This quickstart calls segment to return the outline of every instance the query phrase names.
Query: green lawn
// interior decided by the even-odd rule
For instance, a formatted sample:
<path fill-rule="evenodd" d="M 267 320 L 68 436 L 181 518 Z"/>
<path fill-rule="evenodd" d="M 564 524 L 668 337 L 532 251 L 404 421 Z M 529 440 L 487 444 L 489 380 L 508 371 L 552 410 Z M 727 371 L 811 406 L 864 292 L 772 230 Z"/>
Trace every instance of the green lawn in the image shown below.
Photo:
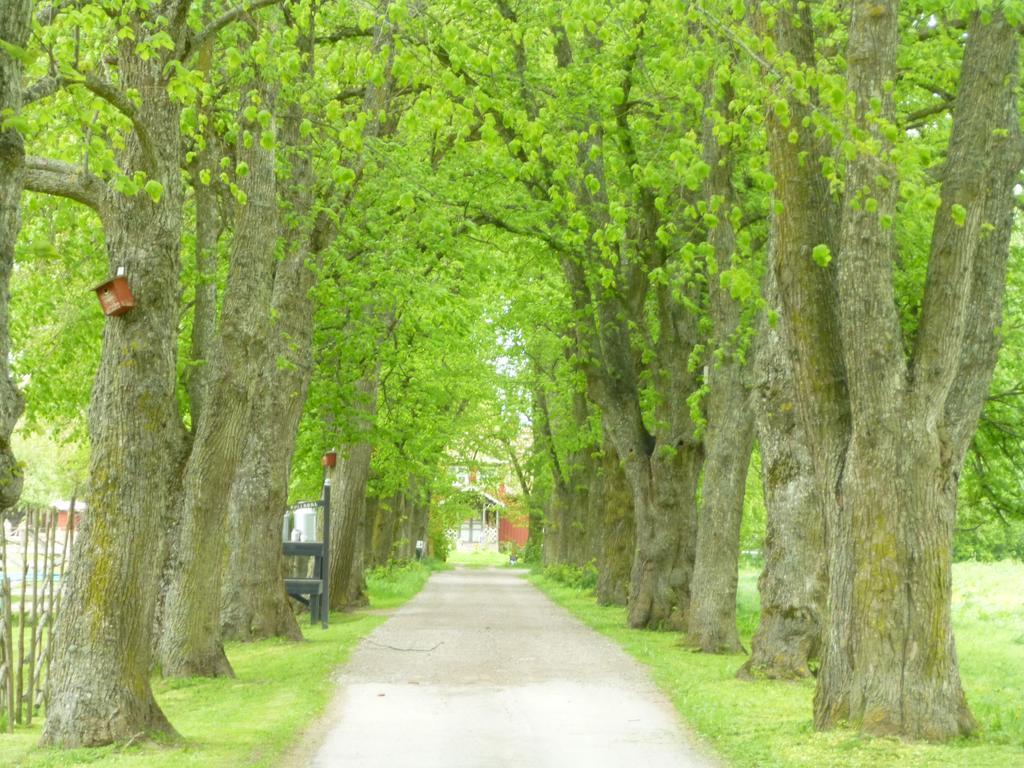
<path fill-rule="evenodd" d="M 480 550 L 482 551 L 466 552 L 452 551 L 449 554 L 446 562 L 451 565 L 458 565 L 468 567 L 476 567 L 481 568 L 492 567 L 507 566 L 509 562 L 509 555 L 491 550 Z"/>
<path fill-rule="evenodd" d="M 62 751 L 36 749 L 42 726 L 20 727 L 13 736 L 0 732 L 0 766 L 41 768 L 85 765 L 143 768 L 214 768 L 275 766 L 306 725 L 323 710 L 335 689 L 330 673 L 345 661 L 358 641 L 386 619 L 385 615 L 356 612 L 352 614 L 332 614 L 329 630 L 309 626 L 307 616 L 302 626 L 307 643 L 268 641 L 250 644 L 229 644 L 227 651 L 237 676 L 231 680 L 196 679 L 154 682 L 157 700 L 182 737 L 181 743 Z M 394 607 L 415 595 L 432 572 L 428 567 L 417 564 L 392 570 L 391 575 L 377 571 L 369 580 L 371 607 Z"/>
<path fill-rule="evenodd" d="M 682 648 L 675 633 L 631 630 L 626 627 L 624 608 L 597 606 L 591 595 L 534 574 L 530 579 L 556 601 L 586 623 L 618 642 L 625 650 L 650 667 L 656 683 L 670 696 L 681 715 L 729 765 L 739 768 L 885 768 L 1008 768 L 1024 764 L 1024 563 L 979 564 L 967 563 L 954 566 L 954 617 L 964 686 L 980 730 L 976 736 L 945 745 L 910 744 L 888 739 L 866 739 L 848 731 L 815 733 L 810 724 L 814 683 L 742 682 L 733 676 L 746 657 L 701 655 Z M 747 646 L 757 620 L 756 570 L 743 570 L 740 582 L 740 624 Z"/>

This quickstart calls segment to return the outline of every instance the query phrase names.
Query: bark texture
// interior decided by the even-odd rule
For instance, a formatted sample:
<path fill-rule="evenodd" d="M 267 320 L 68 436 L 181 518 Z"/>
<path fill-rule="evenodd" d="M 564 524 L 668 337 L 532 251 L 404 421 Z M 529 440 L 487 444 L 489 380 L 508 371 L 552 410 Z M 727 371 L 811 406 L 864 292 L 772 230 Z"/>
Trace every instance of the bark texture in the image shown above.
<path fill-rule="evenodd" d="M 769 124 L 769 145 L 782 211 L 776 214 L 777 274 L 804 428 L 825 511 L 829 567 L 829 613 L 815 703 L 815 726 L 826 729 L 845 721 L 870 734 L 941 740 L 968 733 L 973 727 L 960 681 L 950 621 L 952 539 L 959 469 L 992 371 L 1009 238 L 998 231 L 1012 211 L 1012 188 L 1022 162 L 1016 99 L 1019 36 L 998 11 L 970 20 L 934 229 L 920 321 L 908 358 L 893 294 L 892 267 L 896 253 L 889 218 L 895 215 L 896 184 L 892 183 L 884 124 L 894 118 L 889 84 L 895 79 L 898 22 L 896 2 L 854 2 L 847 52 L 849 91 L 856 100 L 855 128 L 879 149 L 848 161 L 834 272 L 822 270 L 809 258 L 812 246 L 829 240 L 813 230 L 822 215 L 785 173 L 800 166 L 799 144 L 783 147 L 785 130 L 774 118 Z M 778 23 L 774 34 L 788 43 L 800 35 Z"/>
<path fill-rule="evenodd" d="M 150 686 L 153 615 L 163 547 L 163 530 L 169 518 L 170 482 L 180 464 L 181 430 L 175 395 L 182 195 L 180 180 L 179 105 L 168 96 L 162 59 L 139 60 L 131 42 L 121 43 L 119 63 L 123 86 L 142 95 L 122 161 L 129 174 L 139 168 L 163 186 L 158 204 L 144 194 L 125 198 L 80 177 L 56 174 L 54 164 L 36 165 L 35 188 L 59 193 L 97 205 L 104 223 L 110 270 L 123 266 L 136 299 L 136 308 L 124 316 L 109 318 L 105 324 L 101 357 L 89 411 L 91 451 L 88 514 L 78 539 L 55 630 L 54 649 L 48 680 L 44 744 L 68 747 L 95 745 L 138 738 L 138 734 L 171 729 L 154 700 Z"/>
<path fill-rule="evenodd" d="M 191 357 L 186 384 L 189 400 L 189 414 L 192 427 L 196 429 L 203 416 L 209 370 L 208 365 L 217 325 L 217 244 L 223 228 L 215 185 L 217 156 L 214 150 L 216 136 L 213 128 L 214 116 L 210 105 L 206 103 L 204 110 L 205 126 L 203 130 L 204 145 L 197 155 L 190 169 L 195 211 L 195 257 L 196 265 L 195 298 L 191 339 Z M 212 40 L 200 49 L 197 68 L 206 75 L 210 72 L 212 61 Z M 204 170 L 210 174 L 210 182 L 204 185 L 202 178 Z"/>
<path fill-rule="evenodd" d="M 228 523 L 231 534 L 226 569 L 221 592 L 221 630 L 225 639 L 249 641 L 275 636 L 299 641 L 302 636 L 284 587 L 283 576 L 286 566 L 282 553 L 281 526 L 287 500 L 291 458 L 313 370 L 312 347 L 315 308 L 309 294 L 316 278 L 311 266 L 333 239 L 336 229 L 325 214 L 313 214 L 315 179 L 308 139 L 302 136 L 301 124 L 306 112 L 296 103 L 282 100 L 281 127 L 277 142 L 290 173 L 277 181 L 281 200 L 288 214 L 279 218 L 279 236 L 284 245 L 284 257 L 274 268 L 268 344 L 261 358 L 245 452 L 233 480 L 228 507 Z M 311 34 L 299 36 L 298 43 L 307 77 L 316 76 Z"/>
<path fill-rule="evenodd" d="M 709 276 L 709 312 L 712 322 L 712 357 L 706 375 L 705 415 L 707 422 L 704 437 L 705 456 L 688 627 L 688 642 L 704 653 L 736 653 L 742 651 L 736 620 L 736 599 L 740 532 L 750 456 L 753 448 L 754 428 L 745 376 L 742 342 L 742 308 L 713 271 Z M 730 219 L 734 196 L 731 179 L 733 166 L 728 150 L 719 144 L 711 124 L 707 119 L 704 132 L 704 159 L 712 169 L 705 185 L 709 207 L 717 200 L 722 201 L 716 213 L 719 222 L 708 237 L 715 251 L 717 265 L 723 272 L 732 266 L 736 242 Z M 725 85 L 725 112 L 731 97 L 731 89 Z"/>
<path fill-rule="evenodd" d="M 13 266 L 14 250 L 21 224 L 20 202 L 25 178 L 25 156 L 23 139 L 16 129 L 10 127 L 0 130 L 0 509 L 14 506 L 21 494 L 23 476 L 11 449 L 10 436 L 23 409 L 23 400 L 9 374 L 10 340 L 8 318 L 10 277 Z M 32 1 L 28 0 L 3 0 L 0 4 L 0 39 L 20 47 L 26 46 L 31 28 Z M 16 115 L 21 111 L 23 82 L 21 62 L 0 50 L 0 115 Z"/>
<path fill-rule="evenodd" d="M 320 252 L 328 238 L 324 222 L 318 221 L 311 233 L 286 233 L 287 254 L 275 271 L 272 305 L 271 347 L 262 362 L 245 453 L 246 460 L 238 468 L 231 490 L 228 513 L 233 545 L 230 549 L 221 600 L 221 627 L 225 639 L 254 640 L 272 636 L 301 639 L 282 578 L 285 566 L 282 554 L 281 521 L 287 503 L 289 468 L 313 367 L 311 352 L 314 312 L 309 295 L 315 276 L 305 263 Z"/>
<path fill-rule="evenodd" d="M 275 152 L 261 147 L 259 124 L 246 122 L 242 111 L 239 115 L 241 128 L 254 134 L 251 146 L 239 145 L 237 163 L 248 165 L 248 172 L 237 182 L 248 198 L 237 209 L 230 255 L 230 266 L 217 335 L 211 344 L 202 418 L 198 422 L 184 476 L 181 509 L 170 555 L 169 583 L 164 599 L 160 660 L 163 674 L 170 677 L 233 676 L 220 639 L 221 560 L 225 545 L 226 513 L 232 482 L 246 444 L 261 362 L 266 358 L 270 324 L 269 304 L 278 231 Z M 273 105 L 273 98 L 265 92 L 261 103 Z"/>
<path fill-rule="evenodd" d="M 330 601 L 332 610 L 339 610 L 365 604 L 366 598 L 362 590 L 362 579 L 353 566 L 359 557 L 358 546 L 361 521 L 366 517 L 366 496 L 373 445 L 368 439 L 345 447 L 339 454 L 337 465 L 331 475 L 333 491 L 332 502 L 333 514 L 330 571 Z M 356 429 L 362 433 L 369 433 L 376 415 L 379 369 L 356 382 L 357 401 L 354 406 L 358 414 Z"/>
<path fill-rule="evenodd" d="M 602 605 L 626 605 L 629 592 L 630 578 L 635 541 L 633 502 L 632 495 L 617 453 L 606 437 L 602 463 L 602 484 L 601 488 L 602 516 L 599 527 L 601 532 L 598 565 L 597 602 Z"/>
<path fill-rule="evenodd" d="M 764 567 L 758 582 L 760 597 L 760 621 L 751 643 L 751 656 L 738 673 L 740 678 L 799 679 L 811 676 L 810 663 L 819 659 L 824 618 L 827 581 L 822 507 L 815 491 L 814 476 L 803 433 L 796 412 L 797 406 L 787 350 L 779 325 L 764 319 L 760 330 L 753 376 L 753 404 L 760 455 L 766 514 L 766 534 L 764 544 Z M 767 275 L 765 294 L 771 308 L 776 306 L 772 274 Z"/>

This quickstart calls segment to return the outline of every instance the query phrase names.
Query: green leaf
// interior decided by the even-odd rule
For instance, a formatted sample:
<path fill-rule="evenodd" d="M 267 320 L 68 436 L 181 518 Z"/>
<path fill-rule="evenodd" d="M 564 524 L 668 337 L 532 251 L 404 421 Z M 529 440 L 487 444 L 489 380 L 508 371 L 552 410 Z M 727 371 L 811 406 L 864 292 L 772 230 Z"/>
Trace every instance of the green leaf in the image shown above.
<path fill-rule="evenodd" d="M 40 52 L 35 50 L 29 50 L 0 39 L 0 48 L 10 57 L 22 63 L 23 67 L 28 67 L 32 65 Z"/>
<path fill-rule="evenodd" d="M 830 250 L 828 246 L 824 244 L 819 244 L 812 249 L 812 259 L 821 267 L 827 267 L 830 263 L 832 258 Z"/>
<path fill-rule="evenodd" d="M 144 184 L 144 189 L 154 203 L 158 203 L 160 201 L 163 191 L 163 185 L 154 179 L 150 179 Z"/>
<path fill-rule="evenodd" d="M 955 203 L 951 208 L 951 216 L 957 227 L 965 227 L 967 211 L 964 206 Z"/>

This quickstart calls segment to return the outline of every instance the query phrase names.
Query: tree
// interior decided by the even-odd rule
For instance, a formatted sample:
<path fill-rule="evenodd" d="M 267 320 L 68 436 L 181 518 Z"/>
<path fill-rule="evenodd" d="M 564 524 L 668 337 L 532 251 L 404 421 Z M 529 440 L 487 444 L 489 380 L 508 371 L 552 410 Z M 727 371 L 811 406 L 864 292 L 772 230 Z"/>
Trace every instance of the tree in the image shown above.
<path fill-rule="evenodd" d="M 219 638 L 221 575 L 220 560 L 225 547 L 226 509 L 232 484 L 246 444 L 257 385 L 263 382 L 259 375 L 270 336 L 270 303 L 278 229 L 278 204 L 272 118 L 261 127 L 258 110 L 273 109 L 275 96 L 263 73 L 259 73 L 239 111 L 239 126 L 250 138 L 239 143 L 235 166 L 247 168 L 238 183 L 246 201 L 238 206 L 230 252 L 230 267 L 216 334 L 208 353 L 202 417 L 198 419 L 182 481 L 182 492 L 163 607 L 160 661 L 164 676 L 184 677 L 233 675 Z"/>
<path fill-rule="evenodd" d="M 172 730 L 152 696 L 150 684 L 152 629 L 159 569 L 151 564 L 163 561 L 163 529 L 169 517 L 184 446 L 176 393 L 179 259 L 184 197 L 181 181 L 181 104 L 179 97 L 193 92 L 188 71 L 179 65 L 193 54 L 196 44 L 239 17 L 230 10 L 196 33 L 189 25 L 189 4 L 165 8 L 129 7 L 118 30 L 100 28 L 88 9 L 66 8 L 56 14 L 56 23 L 84 24 L 98 44 L 85 47 L 91 71 L 82 73 L 80 60 L 65 61 L 29 89 L 37 99 L 67 87 L 97 95 L 117 113 L 113 126 L 127 125 L 118 153 L 101 158 L 106 179 L 60 160 L 34 158 L 27 161 L 26 188 L 79 201 L 97 211 L 104 226 L 110 273 L 124 268 L 138 305 L 130 314 L 108 319 L 88 416 L 92 450 L 87 500 L 90 513 L 76 544 L 76 565 L 67 582 L 64 603 L 54 631 L 58 639 L 50 670 L 44 743 L 71 747 L 124 741 L 143 733 Z M 96 75 L 108 52 L 97 41 L 115 39 L 118 84 Z"/>
<path fill-rule="evenodd" d="M 766 511 L 766 528 L 763 546 L 764 566 L 759 579 L 760 613 L 758 628 L 751 642 L 751 656 L 737 674 L 742 678 L 795 679 L 811 677 L 811 663 L 820 659 L 825 614 L 826 566 L 822 505 L 816 493 L 812 467 L 799 420 L 787 346 L 776 314 L 770 320 L 766 312 L 762 319 L 753 370 L 753 399 Z M 766 275 L 765 295 L 771 312 L 777 306 L 773 275 Z"/>
<path fill-rule="evenodd" d="M 10 376 L 10 332 L 8 319 L 9 289 L 15 246 L 21 224 L 21 200 L 25 170 L 25 155 L 23 139 L 17 128 L 21 115 L 24 59 L 27 55 L 26 47 L 31 26 L 33 3 L 29 0 L 6 0 L 0 7 L 0 41 L 4 42 L 0 56 L 0 508 L 12 507 L 17 501 L 22 489 L 22 474 L 10 446 L 10 436 L 23 410 L 23 401 Z"/>
<path fill-rule="evenodd" d="M 1018 33 L 1000 12 L 971 15 L 934 225 L 919 324 L 912 339 L 903 338 L 892 281 L 898 174 L 893 165 L 894 83 L 899 24 L 897 3 L 855 3 L 849 29 L 846 84 L 854 112 L 838 227 L 821 229 L 830 206 L 814 206 L 811 194 L 824 183 L 801 172 L 800 156 L 822 158 L 802 121 L 809 108 L 793 96 L 775 104 L 769 123 L 769 149 L 776 181 L 775 262 L 786 334 L 791 346 L 801 416 L 825 512 L 829 557 L 829 609 L 822 665 L 815 701 L 815 724 L 824 729 L 847 719 L 866 732 L 938 740 L 969 732 L 974 727 L 960 683 L 950 621 L 952 539 L 958 474 L 986 392 L 997 349 L 1015 179 L 1022 163 L 1016 105 Z M 773 36 L 779 50 L 805 62 L 811 59 L 805 14 L 786 4 L 776 18 Z M 830 246 L 834 265 L 824 269 L 814 260 L 825 261 Z"/>

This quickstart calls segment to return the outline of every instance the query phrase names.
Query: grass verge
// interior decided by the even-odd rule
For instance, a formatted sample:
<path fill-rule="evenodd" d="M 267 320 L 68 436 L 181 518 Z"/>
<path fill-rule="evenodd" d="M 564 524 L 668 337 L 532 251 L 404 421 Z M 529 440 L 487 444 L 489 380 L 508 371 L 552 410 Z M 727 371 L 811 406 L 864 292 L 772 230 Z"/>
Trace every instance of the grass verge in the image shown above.
<path fill-rule="evenodd" d="M 36 747 L 41 733 L 41 724 L 18 728 L 14 735 L 0 733 L 0 766 L 15 768 L 62 768 L 85 765 L 107 768 L 266 768 L 277 765 L 283 754 L 313 718 L 322 712 L 334 692 L 331 672 L 345 661 L 359 640 L 387 619 L 385 615 L 359 612 L 332 615 L 329 630 L 310 626 L 306 616 L 302 628 L 307 641 L 299 644 L 273 640 L 247 644 L 232 643 L 225 648 L 236 673 L 236 679 L 154 680 L 156 699 L 181 736 L 181 742 L 60 751 Z M 428 579 L 432 569 L 421 563 L 372 572 L 367 578 L 372 608 L 396 607 L 414 596 Z"/>
<path fill-rule="evenodd" d="M 536 574 L 529 578 L 551 598 L 587 624 L 611 638 L 650 669 L 655 682 L 670 697 L 680 714 L 731 766 L 741 768 L 1001 768 L 1024 765 L 1024 601 L 1019 584 L 1024 583 L 1024 565 L 1015 563 L 979 564 L 967 563 L 954 566 L 954 621 L 964 686 L 979 727 L 977 735 L 942 745 L 912 744 L 890 739 L 867 739 L 849 731 L 815 732 L 810 721 L 814 682 L 784 683 L 767 681 L 741 682 L 733 676 L 746 657 L 702 655 L 682 648 L 677 634 L 628 629 L 625 608 L 597 606 L 591 593 Z M 740 578 L 739 625 L 747 647 L 758 619 L 757 571 L 745 569 Z"/>
<path fill-rule="evenodd" d="M 466 552 L 454 551 L 450 552 L 446 562 L 450 565 L 457 565 L 467 567 L 480 568 L 508 566 L 509 562 L 509 555 L 492 550 L 481 550 L 479 551 Z"/>

